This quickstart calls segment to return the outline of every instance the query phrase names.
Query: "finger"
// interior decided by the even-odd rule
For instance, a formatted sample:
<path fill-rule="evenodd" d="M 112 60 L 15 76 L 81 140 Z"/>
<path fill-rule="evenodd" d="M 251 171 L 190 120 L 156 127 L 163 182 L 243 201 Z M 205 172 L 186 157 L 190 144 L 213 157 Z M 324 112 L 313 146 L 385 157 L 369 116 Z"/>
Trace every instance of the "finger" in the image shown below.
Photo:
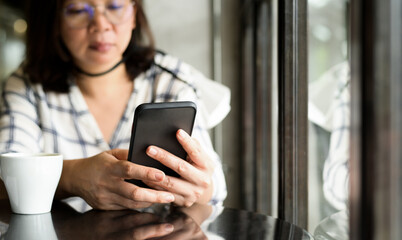
<path fill-rule="evenodd" d="M 118 219 L 116 218 L 114 222 L 118 223 L 121 230 L 122 229 L 129 229 L 140 226 L 159 223 L 160 219 L 160 216 L 151 213 L 141 212 L 137 212 L 129 211 L 133 213 L 131 213 L 120 217 Z"/>
<path fill-rule="evenodd" d="M 170 239 L 207 239 L 201 229 L 195 221 L 189 217 L 182 216 L 169 223 L 173 224 L 175 231 L 171 234 L 167 236 L 169 237 L 164 238 L 165 240 Z"/>
<path fill-rule="evenodd" d="M 162 223 L 164 224 L 150 225 L 144 226 L 137 228 L 132 231 L 132 239 L 146 239 L 165 236 L 171 233 L 174 229 L 173 225 L 168 223 Z"/>
<path fill-rule="evenodd" d="M 183 130 L 179 129 L 176 134 L 176 138 L 177 138 L 179 142 L 187 153 L 188 157 L 197 165 L 204 168 L 205 166 L 205 161 L 202 159 L 205 159 L 204 153 L 199 143 L 189 135 Z"/>
<path fill-rule="evenodd" d="M 164 191 L 158 191 L 153 189 L 143 188 L 137 186 L 131 183 L 127 183 L 127 182 L 122 181 L 117 184 L 114 189 L 110 190 L 113 191 L 117 194 L 128 200 L 138 202 L 161 203 L 170 203 L 174 201 L 174 195 L 171 193 Z"/>
<path fill-rule="evenodd" d="M 178 194 L 183 196 L 188 197 L 192 195 L 197 196 L 199 197 L 202 193 L 202 190 L 195 185 L 177 178 L 168 176 L 169 177 L 166 177 L 164 181 L 160 182 L 147 182 L 146 184 L 151 187 L 155 189 L 162 189 L 168 192 Z"/>
<path fill-rule="evenodd" d="M 121 195 L 110 193 L 106 196 L 98 197 L 96 200 L 91 202 L 90 204 L 93 208 L 97 209 L 106 210 L 115 210 L 132 209 L 136 209 L 141 208 L 148 207 L 153 204 L 149 202 L 145 202 L 135 201 L 119 196 Z"/>
<path fill-rule="evenodd" d="M 183 184 L 166 184 L 169 185 L 170 189 L 165 189 L 169 187 L 163 186 L 162 187 L 160 182 L 158 183 L 146 182 L 147 185 L 153 188 L 161 188 L 173 194 L 175 199 L 173 203 L 179 206 L 183 206 L 188 207 L 192 206 L 202 194 L 202 190 L 199 188 L 192 186 L 191 187 L 189 183 L 185 182 L 181 183 Z"/>
<path fill-rule="evenodd" d="M 201 171 L 186 161 L 177 157 L 174 155 L 158 147 L 154 146 L 149 146 L 147 149 L 147 154 L 164 165 L 168 167 L 177 173 L 183 178 L 195 184 L 200 185 L 206 187 L 210 185 L 210 178 Z M 166 176 L 162 181 L 166 180 Z"/>
<path fill-rule="evenodd" d="M 173 194 L 175 200 L 172 203 L 178 206 L 185 207 L 183 206 L 188 207 L 192 206 L 195 202 L 197 200 L 192 201 L 188 201 L 189 197 L 185 197 L 184 195 L 178 193 L 172 192 L 170 193 Z M 148 186 L 154 189 L 162 191 L 166 191 L 164 188 L 156 184 L 159 184 L 157 183 L 145 182 Z"/>
<path fill-rule="evenodd" d="M 158 185 L 157 186 L 157 182 L 150 182 L 144 181 L 144 185 L 145 184 L 149 187 L 156 190 L 161 191 L 165 191 L 167 190 L 162 187 Z"/>
<path fill-rule="evenodd" d="M 162 238 L 165 240 L 187 239 L 198 240 L 208 240 L 207 236 L 204 233 L 197 225 L 198 228 L 196 229 L 183 229 L 179 231 L 175 231 L 170 234 L 166 237 Z"/>
<path fill-rule="evenodd" d="M 119 203 L 114 205 L 119 206 L 123 209 L 138 209 L 150 207 L 153 204 L 150 202 L 144 202 L 134 201 L 125 199 L 122 199 L 122 200 L 118 202 Z"/>
<path fill-rule="evenodd" d="M 111 149 L 113 150 L 109 150 L 108 153 L 112 155 L 119 160 L 127 160 L 128 158 L 128 150 L 126 149 Z"/>
<path fill-rule="evenodd" d="M 132 163 L 133 162 L 123 161 L 119 161 L 111 169 L 113 175 L 124 179 L 133 179 L 153 181 L 162 181 L 165 177 L 165 176 L 164 172 L 155 168 L 148 167 Z"/>

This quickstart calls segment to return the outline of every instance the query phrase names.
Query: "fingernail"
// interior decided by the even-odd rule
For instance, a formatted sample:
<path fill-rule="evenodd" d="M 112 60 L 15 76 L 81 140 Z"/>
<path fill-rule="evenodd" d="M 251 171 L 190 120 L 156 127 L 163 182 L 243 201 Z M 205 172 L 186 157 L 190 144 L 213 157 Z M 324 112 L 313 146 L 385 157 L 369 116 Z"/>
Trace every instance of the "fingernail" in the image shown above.
<path fill-rule="evenodd" d="M 170 194 L 168 194 L 164 196 L 165 200 L 168 202 L 173 202 L 174 200 L 174 196 Z"/>
<path fill-rule="evenodd" d="M 151 147 L 149 147 L 148 150 L 148 154 L 154 156 L 157 154 L 157 150 L 155 148 Z"/>
<path fill-rule="evenodd" d="M 181 138 L 185 138 L 186 136 L 186 135 L 185 131 L 180 129 L 179 131 L 179 135 Z"/>
<path fill-rule="evenodd" d="M 162 180 L 163 180 L 163 179 L 165 175 L 162 173 L 158 172 L 156 173 L 155 174 L 155 179 L 159 181 Z"/>
<path fill-rule="evenodd" d="M 165 224 L 164 228 L 166 232 L 172 232 L 174 230 L 174 226 L 171 224 Z"/>

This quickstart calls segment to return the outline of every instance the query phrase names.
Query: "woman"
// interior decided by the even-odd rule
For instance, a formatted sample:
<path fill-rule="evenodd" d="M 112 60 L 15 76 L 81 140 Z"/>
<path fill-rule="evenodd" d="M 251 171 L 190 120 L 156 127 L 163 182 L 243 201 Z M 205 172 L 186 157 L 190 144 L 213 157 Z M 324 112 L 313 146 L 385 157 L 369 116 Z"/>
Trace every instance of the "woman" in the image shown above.
<path fill-rule="evenodd" d="M 220 161 L 212 147 L 206 127 L 208 118 L 198 113 L 192 137 L 183 131 L 177 131 L 177 139 L 189 155 L 187 161 L 178 158 L 155 146 L 150 146 L 147 150 L 148 155 L 179 173 L 181 178 L 173 178 L 156 169 L 141 166 L 127 161 L 129 141 L 134 110 L 140 103 L 187 100 L 194 101 L 200 109 L 204 108 L 197 92 L 198 81 L 205 81 L 204 77 L 188 65 L 172 57 L 155 51 L 152 37 L 140 0 L 123 0 L 53 1 L 49 0 L 40 4 L 34 1 L 28 7 L 27 57 L 21 68 L 8 79 L 3 88 L 2 110 L 0 132 L 0 152 L 58 152 L 64 155 L 63 171 L 56 194 L 56 198 L 65 199 L 76 209 L 85 209 L 82 199 L 93 208 L 106 209 L 142 208 L 157 203 L 173 203 L 179 206 L 190 206 L 196 203 L 222 203 L 226 195 L 226 187 Z M 125 181 L 125 179 L 141 179 L 154 189 L 141 188 Z"/>

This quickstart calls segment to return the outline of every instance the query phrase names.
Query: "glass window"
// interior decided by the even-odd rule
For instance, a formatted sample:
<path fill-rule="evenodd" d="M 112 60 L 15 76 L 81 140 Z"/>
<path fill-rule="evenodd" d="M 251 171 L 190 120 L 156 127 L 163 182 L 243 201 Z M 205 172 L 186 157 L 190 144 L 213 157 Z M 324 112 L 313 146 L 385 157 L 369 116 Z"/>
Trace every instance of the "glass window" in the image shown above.
<path fill-rule="evenodd" d="M 348 165 L 349 157 L 350 102 L 350 78 L 348 56 L 348 20 L 348 0 L 308 0 L 308 31 L 309 91 L 308 115 L 309 121 L 309 231 L 324 239 L 332 239 L 328 233 L 330 228 L 337 227 L 333 231 L 347 239 L 348 228 L 347 209 L 349 169 Z"/>

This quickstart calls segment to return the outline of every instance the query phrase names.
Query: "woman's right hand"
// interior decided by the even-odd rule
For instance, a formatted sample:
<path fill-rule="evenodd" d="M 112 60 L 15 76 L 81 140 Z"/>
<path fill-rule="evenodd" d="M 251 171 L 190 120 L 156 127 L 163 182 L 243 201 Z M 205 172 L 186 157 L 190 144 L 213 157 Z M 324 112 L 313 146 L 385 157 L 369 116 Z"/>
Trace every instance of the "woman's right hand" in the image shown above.
<path fill-rule="evenodd" d="M 114 149 L 99 154 L 89 158 L 74 160 L 65 160 L 63 164 L 63 170 L 57 192 L 56 197 L 61 198 L 73 196 L 77 196 L 81 197 L 91 206 L 96 209 L 108 210 L 133 209 L 147 207 L 155 203 L 169 203 L 174 201 L 174 195 L 168 192 L 139 187 L 123 180 L 128 179 L 138 179 L 148 181 L 163 181 L 166 175 L 160 170 L 139 165 L 127 161 L 128 155 L 128 150 Z"/>

